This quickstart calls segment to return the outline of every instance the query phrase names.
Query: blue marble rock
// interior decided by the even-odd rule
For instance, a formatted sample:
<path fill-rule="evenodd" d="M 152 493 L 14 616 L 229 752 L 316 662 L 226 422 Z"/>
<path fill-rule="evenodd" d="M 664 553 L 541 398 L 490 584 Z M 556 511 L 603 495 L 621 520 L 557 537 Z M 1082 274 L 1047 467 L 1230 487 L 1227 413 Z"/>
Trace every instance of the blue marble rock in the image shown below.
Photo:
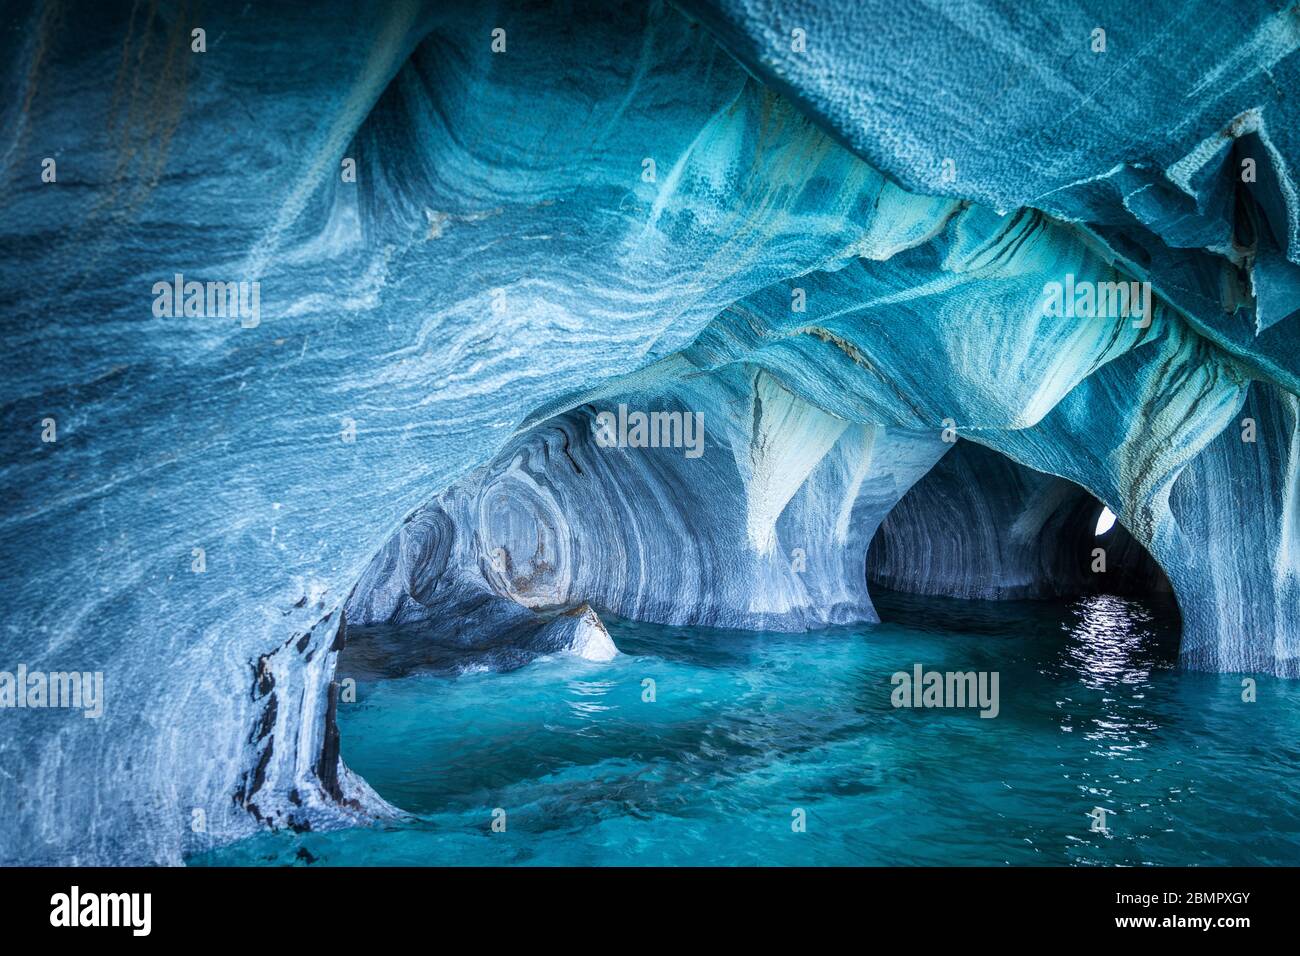
<path fill-rule="evenodd" d="M 1111 566 L 1171 587 L 1183 617 L 1183 666 L 1300 677 L 1297 393 L 1300 389 L 1300 55 L 1298 7 L 1264 0 L 913 4 L 703 0 L 546 5 L 394 2 L 364 7 L 330 1 L 299 7 L 9 3 L 0 35 L 0 314 L 6 367 L 0 379 L 0 573 L 10 596 L 0 631 L 1 667 L 103 672 L 102 719 L 21 708 L 0 713 L 0 863 L 170 863 L 271 827 L 343 827 L 396 813 L 339 756 L 340 654 L 377 673 L 513 667 L 547 654 L 616 655 L 600 614 L 682 625 L 794 630 L 875 619 L 872 586 L 984 598 L 1066 593 L 1093 586 L 1056 544 L 1105 504 L 1120 518 Z M 1052 289 L 1115 288 L 1146 283 L 1150 310 L 1045 310 Z M 604 442 L 600 416 L 624 408 L 670 423 L 667 443 Z M 257 284 L 257 309 L 224 299 L 216 283 Z M 158 290 L 180 281 L 183 301 L 164 308 Z"/>

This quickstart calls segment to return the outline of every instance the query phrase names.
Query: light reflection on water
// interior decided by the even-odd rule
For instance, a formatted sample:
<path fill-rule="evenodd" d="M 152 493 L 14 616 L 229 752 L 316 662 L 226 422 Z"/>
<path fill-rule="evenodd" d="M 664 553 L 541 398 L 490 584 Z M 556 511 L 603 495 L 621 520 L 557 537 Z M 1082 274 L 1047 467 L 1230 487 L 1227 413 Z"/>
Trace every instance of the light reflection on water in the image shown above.
<path fill-rule="evenodd" d="M 1175 670 L 1176 622 L 1172 608 L 1103 595 L 1066 602 L 962 602 L 884 595 L 877 601 L 888 623 L 790 635 L 656 626 L 610 620 L 610 630 L 624 654 L 608 665 L 557 657 L 505 674 L 422 676 L 359 684 L 359 702 L 340 711 L 344 758 L 384 796 L 413 815 L 399 824 L 329 833 L 267 835 L 215 852 L 197 863 L 630 864 L 1300 864 L 1300 805 L 1296 777 L 1300 751 L 1300 685 L 1260 677 L 1258 703 L 1241 702 L 1241 677 Z M 917 663 L 928 669 L 1000 672 L 1000 714 L 990 721 L 973 710 L 894 709 L 889 675 Z M 1109 810 L 1110 837 L 1089 831 L 1089 812 L 1099 805 Z M 493 834 L 488 826 L 495 806 L 508 810 L 508 832 Z M 793 808 L 807 811 L 807 833 L 790 831 Z M 655 702 L 643 700 L 643 679 L 654 679 Z"/>
<path fill-rule="evenodd" d="M 1070 658 L 1077 668 L 1079 679 L 1087 686 L 1100 688 L 1110 684 L 1140 685 L 1149 679 L 1153 663 L 1142 654 L 1144 641 L 1149 640 L 1152 629 L 1152 616 L 1145 606 L 1134 600 L 1108 595 L 1097 595 L 1081 598 L 1073 605 L 1079 620 L 1073 626 L 1068 651 Z"/>

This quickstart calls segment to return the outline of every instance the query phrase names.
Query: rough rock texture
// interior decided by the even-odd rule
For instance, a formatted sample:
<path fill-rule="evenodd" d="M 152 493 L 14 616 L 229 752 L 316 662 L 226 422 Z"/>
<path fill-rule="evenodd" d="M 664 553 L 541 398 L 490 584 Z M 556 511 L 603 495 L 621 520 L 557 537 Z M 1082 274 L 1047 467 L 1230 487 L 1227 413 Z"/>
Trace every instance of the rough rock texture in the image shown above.
<path fill-rule="evenodd" d="M 1300 76 L 1300 4 L 1270 0 L 1156 0 L 1150 3 L 1056 2 L 1045 8 L 971 0 L 900 5 L 881 0 L 842 4 L 764 0 L 684 0 L 683 5 L 771 87 L 786 94 L 867 161 L 913 191 L 971 199 L 1002 212 L 1030 206 L 1072 223 L 1128 268 L 1139 272 L 1203 334 L 1295 393 L 1300 323 L 1282 321 L 1300 311 L 1300 201 L 1295 169 L 1300 150 L 1300 105 L 1293 94 Z M 1243 181 L 1243 162 L 1253 163 L 1253 180 Z"/>
<path fill-rule="evenodd" d="M 689 16 L 657 2 L 577 3 L 561 16 L 544 5 L 394 2 L 364 13 L 336 1 L 293 7 L 20 3 L 6 12 L 0 55 L 8 95 L 0 106 L 0 313 L 8 362 L 0 383 L 0 575 L 11 595 L 0 631 L 1 666 L 104 671 L 107 700 L 102 720 L 48 709 L 0 713 L 0 861 L 178 863 L 183 855 L 273 825 L 336 826 L 387 810 L 341 763 L 334 670 L 348 626 L 420 622 L 513 659 L 558 646 L 601 647 L 581 614 L 576 643 L 562 612 L 584 605 L 660 620 L 788 627 L 873 617 L 863 569 L 872 530 L 942 453 L 947 428 L 1104 501 L 1168 575 L 1184 613 L 1183 662 L 1199 667 L 1297 673 L 1295 467 L 1300 362 L 1296 6 L 1262 1 L 1115 5 L 1063 0 L 1029 13 L 999 3 L 815 5 L 693 0 Z M 591 413 L 624 403 L 706 413 L 706 454 L 592 447 Z M 1150 280 L 1157 294 L 1151 320 L 1044 316 L 1044 286 L 1070 276 L 1087 281 Z M 261 282 L 258 321 L 155 312 L 154 284 L 180 273 L 190 280 Z M 791 56 L 792 19 L 807 23 L 807 52 Z M 1095 26 L 1106 27 L 1107 53 L 1088 49 Z M 194 27 L 206 30 L 206 53 L 191 52 Z"/>
<path fill-rule="evenodd" d="M 1300 422 L 1296 396 L 1269 384 L 1253 384 L 1240 421 L 1222 432 L 1180 473 L 1169 495 L 1171 519 L 1165 560 L 1179 600 L 1183 619 L 1182 660 L 1190 666 L 1212 670 L 1242 670 L 1300 677 L 1300 581 L 1298 574 L 1300 503 L 1297 470 L 1300 465 Z M 1243 440 L 1253 423 L 1254 442 Z"/>

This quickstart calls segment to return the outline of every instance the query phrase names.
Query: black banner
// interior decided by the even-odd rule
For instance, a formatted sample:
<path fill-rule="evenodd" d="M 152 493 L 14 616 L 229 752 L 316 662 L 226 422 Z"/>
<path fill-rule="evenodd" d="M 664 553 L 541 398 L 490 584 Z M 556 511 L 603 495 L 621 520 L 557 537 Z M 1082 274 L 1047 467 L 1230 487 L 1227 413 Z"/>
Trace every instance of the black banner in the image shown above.
<path fill-rule="evenodd" d="M 1065 937 L 1197 935 L 1228 944 L 1257 929 L 1281 930 L 1287 923 L 1295 871 L 1268 869 L 1163 869 L 1159 870 L 1029 869 L 370 869 L 301 867 L 273 869 L 0 869 L 6 939 L 12 942 L 34 935 L 128 940 L 143 939 L 224 944 L 371 942 L 429 929 L 462 927 L 471 934 L 541 933 L 555 943 L 557 933 L 574 932 L 572 941 L 658 936 L 678 925 L 720 920 L 739 933 L 764 932 L 775 920 L 794 932 L 842 929 L 865 936 L 921 933 L 927 941 L 961 935 L 971 940 L 1032 939 L 1043 931 L 1064 931 Z"/>

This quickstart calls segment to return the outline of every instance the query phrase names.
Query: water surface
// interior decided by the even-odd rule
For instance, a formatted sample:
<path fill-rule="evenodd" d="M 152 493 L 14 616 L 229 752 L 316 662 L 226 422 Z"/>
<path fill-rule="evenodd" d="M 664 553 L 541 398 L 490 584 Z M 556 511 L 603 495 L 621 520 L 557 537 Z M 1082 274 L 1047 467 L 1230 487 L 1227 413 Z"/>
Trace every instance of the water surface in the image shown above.
<path fill-rule="evenodd" d="M 650 625 L 605 618 L 623 656 L 605 665 L 556 656 L 509 672 L 362 681 L 356 703 L 339 707 L 344 759 L 387 799 L 411 814 L 400 823 L 328 833 L 266 834 L 190 860 L 210 864 L 647 865 L 912 865 L 916 864 L 1197 865 L 1300 864 L 1300 683 L 1257 676 L 1257 702 L 1242 702 L 1242 677 L 1176 670 L 1177 612 L 1158 604 L 1100 595 L 1067 602 L 969 602 L 884 594 L 876 600 L 886 623 L 793 635 Z M 902 709 L 892 706 L 890 676 L 918 664 L 940 671 L 998 671 L 1000 713 L 983 720 L 975 709 Z M 1091 830 L 1097 807 L 1105 809 L 1108 834 Z M 495 808 L 506 811 L 506 832 L 490 829 Z M 797 809 L 806 817 L 806 832 L 791 829 Z"/>

